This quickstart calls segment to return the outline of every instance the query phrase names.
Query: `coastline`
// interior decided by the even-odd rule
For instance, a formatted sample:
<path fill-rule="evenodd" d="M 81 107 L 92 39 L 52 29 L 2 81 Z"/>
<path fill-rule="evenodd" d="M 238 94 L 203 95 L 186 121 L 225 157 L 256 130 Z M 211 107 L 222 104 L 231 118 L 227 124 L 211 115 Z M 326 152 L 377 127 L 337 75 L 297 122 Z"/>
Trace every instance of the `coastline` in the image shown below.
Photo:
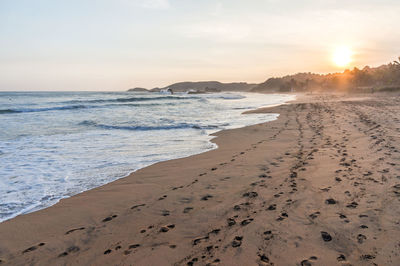
<path fill-rule="evenodd" d="M 133 174 L 139 170 L 153 165 L 153 164 L 165 161 L 180 159 L 196 155 L 210 151 L 218 148 L 218 145 L 212 141 L 216 136 L 218 132 L 226 130 L 231 130 L 229 129 L 224 129 L 208 134 L 208 142 L 214 146 L 205 150 L 201 150 L 195 151 L 191 154 L 180 157 L 172 158 L 153 163 L 136 169 L 135 171 L 129 172 L 124 176 L 117 179 L 101 185 L 97 186 L 98 187 L 103 186 L 122 178 L 125 178 Z M 49 205 L 43 208 L 37 209 L 37 207 L 42 203 L 38 203 L 35 205 L 22 210 L 17 213 L 10 216 L 11 217 L 0 221 L 0 223 L 13 219 L 18 216 L 24 215 L 51 207 L 61 201 L 61 200 L 69 198 L 78 194 L 83 193 L 89 190 L 97 188 L 95 187 L 89 189 L 81 191 L 75 194 L 69 196 L 65 196 L 56 201 Z M 278 104 L 274 104 L 270 106 L 260 107 L 256 109 L 252 110 L 243 112 L 242 115 L 249 113 L 257 113 L 257 109 L 273 107 L 288 103 L 295 100 L 291 100 Z M 266 122 L 273 121 L 277 119 L 279 115 L 274 119 Z M 228 91 L 228 93 L 238 93 L 233 91 L 231 92 Z M 238 127 L 238 128 L 247 127 L 245 126 Z M 254 94 L 260 94 L 258 93 L 251 93 Z"/>
<path fill-rule="evenodd" d="M 375 126 L 389 118 L 387 112 L 375 113 L 384 104 L 394 104 L 396 99 L 385 97 L 373 100 L 364 97 L 350 98 L 343 96 L 304 95 L 293 102 L 253 111 L 280 114 L 277 120 L 237 129 L 224 130 L 213 134 L 217 149 L 184 158 L 161 162 L 138 170 L 124 178 L 63 200 L 49 208 L 17 217 L 0 224 L 0 261 L 6 264 L 101 264 L 140 265 L 207 264 L 214 265 L 299 264 L 304 260 L 327 264 L 337 263 L 340 254 L 345 258 L 342 262 L 359 264 L 365 262 L 392 265 L 398 262 L 399 256 L 396 250 L 397 239 L 387 240 L 388 235 L 400 236 L 398 230 L 391 223 L 399 214 L 387 212 L 396 204 L 393 192 L 384 195 L 373 195 L 375 202 L 368 202 L 364 194 L 373 194 L 372 188 L 376 183 L 366 177 L 381 183 L 380 190 L 391 191 L 396 184 L 396 165 L 386 165 L 399 159 L 392 156 L 398 145 L 397 138 L 387 145 L 390 138 L 381 136 L 397 134 L 392 125 L 384 124 L 381 129 Z M 381 204 L 378 213 L 386 218 L 384 224 L 373 210 L 378 208 L 374 203 Z M 328 232 L 332 240 L 321 240 L 321 232 Z M 379 148 L 383 149 L 365 159 L 364 155 Z M 377 144 L 372 144 L 370 133 L 376 134 L 374 141 L 383 140 Z M 335 204 L 325 204 L 330 197 L 335 198 Z M 368 215 L 367 222 L 359 215 Z M 354 208 L 345 207 L 353 202 Z M 353 176 L 355 171 L 363 177 Z M 380 132 L 383 127 L 388 132 Z M 386 250 L 378 248 L 385 245 Z"/>
<path fill-rule="evenodd" d="M 61 200 L 127 176 L 137 170 L 162 161 L 181 158 L 208 151 L 216 147 L 214 143 L 210 142 L 211 134 L 221 130 L 241 127 L 275 119 L 277 115 L 253 115 L 247 117 L 241 114 L 243 108 L 249 110 L 265 105 L 273 104 L 290 100 L 293 96 L 276 94 L 272 95 L 262 95 L 255 93 L 220 93 L 194 97 L 189 96 L 187 102 L 184 95 L 169 100 L 169 96 L 145 94 L 134 96 L 122 92 L 111 96 L 101 94 L 96 96 L 107 102 L 132 101 L 142 102 L 155 97 L 155 103 L 161 103 L 141 119 L 140 112 L 147 112 L 145 107 L 134 108 L 131 115 L 136 118 L 126 118 L 125 122 L 124 105 L 92 105 L 94 95 L 84 93 L 80 99 L 78 93 L 65 94 L 54 93 L 49 99 L 40 94 L 33 100 L 42 108 L 21 108 L 11 107 L 10 111 L 23 112 L 4 117 L 3 124 L 10 127 L 10 136 L 14 133 L 19 137 L 9 145 L 0 145 L 1 151 L 5 151 L 5 156 L 1 156 L 0 161 L 4 166 L 0 173 L 4 175 L 4 186 L 0 187 L 0 193 L 4 194 L 0 210 L 0 222 L 25 214 L 52 206 Z M 28 130 L 19 130 L 18 119 L 26 119 L 25 125 L 36 124 L 35 118 L 41 116 L 43 109 L 51 112 L 63 122 L 51 125 L 57 130 L 44 130 L 36 132 L 31 139 Z M 19 149 L 31 154 L 30 160 L 25 162 L 18 153 Z M 96 115 L 78 115 L 82 108 L 90 108 Z M 180 108 L 186 108 L 187 112 L 183 118 L 173 117 Z M 41 147 L 52 145 L 52 143 L 58 143 L 49 154 Z M 79 110 L 65 113 L 61 111 L 76 107 L 75 103 L 80 103 Z M 41 121 L 43 128 L 52 123 L 51 119 Z M 198 99 L 200 104 L 195 109 L 185 105 L 191 103 L 195 105 Z M 41 140 L 40 133 L 51 136 Z M 76 100 L 64 101 L 65 97 L 71 97 Z M 162 112 L 164 100 L 168 103 Z M 113 108 L 113 115 L 106 113 Z M 115 119 L 106 119 L 115 115 Z M 76 127 L 64 127 L 70 124 Z M 30 111 L 38 112 L 31 115 Z M 3 133 L 2 138 L 8 139 Z M 215 114 L 210 118 L 210 112 Z M 27 114 L 21 110 L 28 110 Z M 19 169 L 16 173 L 13 169 Z M 82 159 L 77 162 L 76 158 Z M 171 102 L 173 107 L 169 108 Z"/>

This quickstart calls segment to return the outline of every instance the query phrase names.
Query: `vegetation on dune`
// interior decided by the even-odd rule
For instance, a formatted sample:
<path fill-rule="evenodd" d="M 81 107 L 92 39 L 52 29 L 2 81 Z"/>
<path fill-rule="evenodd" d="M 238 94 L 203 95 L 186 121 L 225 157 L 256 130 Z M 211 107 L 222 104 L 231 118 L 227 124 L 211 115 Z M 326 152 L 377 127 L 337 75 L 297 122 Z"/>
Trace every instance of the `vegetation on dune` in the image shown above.
<path fill-rule="evenodd" d="M 367 66 L 362 69 L 355 68 L 352 70 L 346 70 L 342 73 L 327 74 L 323 75 L 310 73 L 299 73 L 294 75 L 290 75 L 278 78 L 271 78 L 264 82 L 256 86 L 251 90 L 254 92 L 284 92 L 295 91 L 299 92 L 312 91 L 332 91 L 337 90 L 353 92 L 400 91 L 400 56 L 397 61 L 394 61 L 388 64 L 373 68 Z"/>

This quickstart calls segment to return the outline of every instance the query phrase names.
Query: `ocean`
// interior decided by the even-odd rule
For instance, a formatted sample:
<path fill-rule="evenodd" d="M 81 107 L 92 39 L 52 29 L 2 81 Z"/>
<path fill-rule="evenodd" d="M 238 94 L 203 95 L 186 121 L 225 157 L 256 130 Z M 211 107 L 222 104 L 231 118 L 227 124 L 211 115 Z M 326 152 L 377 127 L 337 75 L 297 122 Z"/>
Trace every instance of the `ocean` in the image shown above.
<path fill-rule="evenodd" d="M 270 95 L 240 92 L 205 94 L 175 94 L 124 92 L 0 92 L 0 222 L 22 214 L 45 208 L 54 204 L 61 199 L 102 185 L 123 177 L 136 170 L 161 161 L 189 156 L 216 148 L 215 144 L 210 142 L 212 133 L 225 129 L 237 128 L 249 125 L 275 120 L 279 114 L 241 114 L 245 111 L 265 106 L 281 104 L 295 97 L 290 95 Z"/>

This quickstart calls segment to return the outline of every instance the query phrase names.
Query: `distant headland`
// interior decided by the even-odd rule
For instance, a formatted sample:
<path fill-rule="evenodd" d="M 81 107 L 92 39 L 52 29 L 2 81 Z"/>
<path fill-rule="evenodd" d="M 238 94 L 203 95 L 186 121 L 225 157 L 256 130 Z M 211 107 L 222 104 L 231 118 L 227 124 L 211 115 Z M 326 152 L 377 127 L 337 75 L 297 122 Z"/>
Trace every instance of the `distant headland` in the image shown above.
<path fill-rule="evenodd" d="M 305 92 L 327 92 L 331 91 L 354 92 L 362 92 L 366 93 L 400 91 L 400 56 L 399 59 L 389 63 L 376 67 L 372 67 L 366 66 L 362 69 L 354 68 L 351 70 L 346 70 L 341 73 L 317 74 L 311 72 L 294 74 L 281 77 L 272 77 L 263 82 L 258 84 L 242 82 L 232 83 L 223 83 L 216 81 L 184 82 L 175 83 L 162 88 L 155 88 L 148 90 L 144 88 L 132 88 L 127 91 L 141 92 L 146 91 L 153 92 L 157 92 L 169 90 L 172 92 L 204 93 L 228 91 L 243 91 L 265 93 Z"/>

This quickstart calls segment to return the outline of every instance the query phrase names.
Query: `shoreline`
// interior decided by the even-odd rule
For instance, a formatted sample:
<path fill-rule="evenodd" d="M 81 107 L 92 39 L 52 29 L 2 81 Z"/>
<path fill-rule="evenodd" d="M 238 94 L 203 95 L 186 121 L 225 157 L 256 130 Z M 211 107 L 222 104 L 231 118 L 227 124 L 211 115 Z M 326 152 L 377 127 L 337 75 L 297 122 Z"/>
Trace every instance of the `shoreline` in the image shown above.
<path fill-rule="evenodd" d="M 387 235 L 400 236 L 398 228 L 390 221 L 396 221 L 399 213 L 393 210 L 397 200 L 392 190 L 396 183 L 398 144 L 395 125 L 390 122 L 397 110 L 387 110 L 383 106 L 398 108 L 396 96 L 362 97 L 304 95 L 291 103 L 255 110 L 259 112 L 279 113 L 279 119 L 242 128 L 219 131 L 211 141 L 219 145 L 217 149 L 183 158 L 160 162 L 138 170 L 124 178 L 65 199 L 46 209 L 13 218 L 0 224 L 0 246 L 0 260 L 7 264 L 73 264 L 168 265 L 205 264 L 238 265 L 299 264 L 306 261 L 324 265 L 336 264 L 341 257 L 341 263 L 361 264 L 374 262 L 380 264 L 395 265 L 399 258 L 396 236 L 388 240 Z M 385 217 L 384 222 L 378 217 Z"/>
<path fill-rule="evenodd" d="M 50 200 L 41 200 L 44 195 L 40 195 L 29 197 L 24 197 L 22 191 L 15 193 L 16 202 L 25 202 L 30 204 L 19 204 L 25 208 L 19 209 L 18 207 L 13 210 L 13 203 L 12 198 L 7 197 L 4 201 L 4 205 L 11 203 L 11 208 L 5 207 L 4 212 L 10 214 L 1 218 L 0 223 L 13 218 L 19 215 L 22 215 L 47 208 L 55 204 L 61 200 L 100 186 L 107 184 L 116 180 L 127 176 L 133 172 L 158 162 L 174 159 L 182 158 L 215 149 L 215 144 L 209 140 L 214 137 L 211 135 L 216 132 L 215 129 L 209 129 L 211 128 L 204 129 L 199 127 L 194 123 L 193 129 L 194 128 L 199 130 L 195 132 L 186 133 L 192 140 L 201 142 L 202 144 L 196 144 L 192 145 L 186 144 L 186 148 L 183 148 L 182 151 L 174 152 L 163 151 L 164 155 L 154 158 L 147 158 L 146 154 L 152 153 L 152 151 L 146 152 L 130 152 L 129 154 L 130 160 L 124 160 L 124 157 L 120 158 L 122 163 L 125 163 L 124 171 L 117 171 L 120 169 L 114 169 L 114 171 L 105 168 L 105 174 L 102 175 L 103 181 L 99 182 L 94 181 L 87 186 L 85 182 L 81 187 L 76 182 L 72 182 L 71 186 L 66 180 L 66 184 L 55 185 L 48 187 L 53 190 L 50 196 L 49 194 Z M 242 127 L 249 124 L 258 123 L 258 116 L 254 116 L 247 119 L 243 119 L 238 122 L 240 118 L 236 119 L 228 119 L 230 123 L 236 125 L 236 127 Z M 221 95 L 217 93 L 214 97 L 218 97 L 218 95 L 222 98 L 228 97 L 229 99 L 231 94 L 236 97 L 243 98 L 258 98 L 252 95 L 258 95 L 258 93 L 251 93 L 250 96 L 246 93 L 228 92 Z M 271 102 L 276 102 L 275 98 L 282 97 L 281 102 L 285 101 L 285 98 L 293 98 L 290 96 L 279 94 L 271 95 Z M 96 169 L 96 165 L 92 165 L 90 168 L 94 171 L 87 171 L 87 180 L 92 180 L 91 175 Z M 69 171 L 70 168 L 72 173 L 78 169 L 73 163 L 68 168 L 64 167 L 64 171 Z M 91 152 L 90 156 L 86 156 L 90 163 L 90 158 L 96 158 L 95 152 Z M 53 180 L 58 178 L 54 171 L 48 171 L 48 175 L 54 175 Z M 260 106 L 259 102 L 252 100 L 250 100 L 252 106 Z M 30 183 L 31 187 L 39 185 L 41 184 L 34 181 L 26 183 Z M 68 186 L 68 191 L 64 193 L 62 186 Z M 219 131 L 230 126 L 223 126 L 219 126 Z M 240 115 L 241 110 L 237 110 L 235 117 Z M 179 137 L 178 135 L 177 140 L 183 140 L 186 136 Z M 161 147 L 163 143 L 163 139 L 158 140 Z M 41 169 L 40 164 L 34 167 L 39 170 Z M 29 195 L 31 190 L 29 190 L 24 193 Z M 229 113 L 230 111 L 234 112 L 234 108 L 231 110 L 225 110 Z M 156 133 L 150 132 L 150 137 Z M 76 175 L 72 174 L 72 181 Z M 18 187 L 11 190 L 18 191 Z M 268 117 L 267 116 L 265 120 L 273 119 Z M 102 157 L 107 161 L 107 156 Z M 102 147 L 100 143 L 97 147 Z M 47 169 L 44 165 L 42 169 Z M 155 139 L 151 140 L 154 144 Z M 83 170 L 86 167 L 81 166 Z M 10 168 L 13 164 L 11 161 Z M 196 133 L 205 131 L 204 133 Z M 144 144 L 149 140 L 145 140 Z M 131 148 L 131 151 L 136 150 Z M 4 193 L 7 193 L 4 188 Z M 21 177 L 22 183 L 24 181 Z"/>
<path fill-rule="evenodd" d="M 195 155 L 219 148 L 211 139 L 215 138 L 214 134 L 224 130 L 230 130 L 228 129 L 221 129 L 221 130 L 208 134 L 206 138 L 209 144 L 214 146 L 211 148 L 194 150 L 187 155 L 181 155 L 177 157 L 173 157 L 160 161 L 152 163 L 148 165 L 142 166 L 131 172 L 128 172 L 123 176 L 108 182 L 104 184 L 99 184 L 98 186 L 83 190 L 71 195 L 66 195 L 48 204 L 41 203 L 39 202 L 33 206 L 29 206 L 15 214 L 9 216 L 0 222 L 1 223 L 12 219 L 18 216 L 27 214 L 45 209 L 50 207 L 56 204 L 62 200 L 69 198 L 78 194 L 83 193 L 89 190 L 97 188 L 97 187 L 106 185 L 119 179 L 127 177 L 135 172 L 139 170 L 150 166 L 156 163 L 171 160 L 179 159 Z M 269 106 L 258 107 L 261 108 L 266 108 L 280 105 L 288 102 L 291 100 Z M 232 93 L 241 95 L 240 92 L 229 91 L 225 93 Z M 290 94 L 283 94 L 275 93 L 272 95 L 292 95 Z M 261 94 L 259 93 L 250 93 L 251 94 Z M 237 128 L 245 127 L 246 125 L 242 126 Z M 242 115 L 246 113 L 247 112 L 243 112 Z M 39 209 L 38 206 L 42 206 Z M 251 110 L 253 111 L 257 109 Z M 250 92 L 245 92 L 248 93 Z"/>

